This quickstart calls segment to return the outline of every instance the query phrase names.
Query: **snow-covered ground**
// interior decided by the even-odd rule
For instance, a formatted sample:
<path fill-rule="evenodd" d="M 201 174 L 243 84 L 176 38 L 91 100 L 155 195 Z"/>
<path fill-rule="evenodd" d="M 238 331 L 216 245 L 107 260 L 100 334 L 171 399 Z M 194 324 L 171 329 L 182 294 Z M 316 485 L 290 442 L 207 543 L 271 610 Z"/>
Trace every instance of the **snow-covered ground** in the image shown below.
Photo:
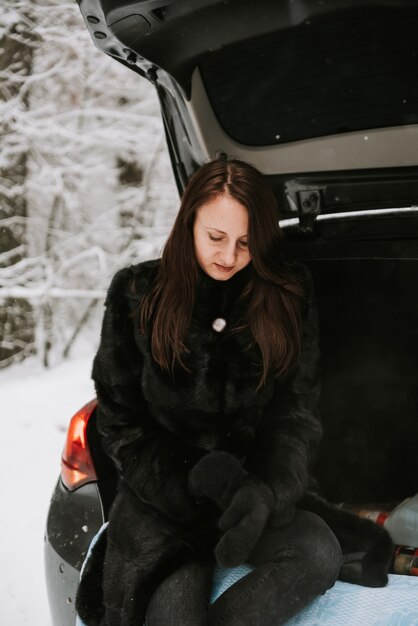
<path fill-rule="evenodd" d="M 43 565 L 43 540 L 45 521 L 51 494 L 59 473 L 61 452 L 69 419 L 83 404 L 94 396 L 90 373 L 93 351 L 48 370 L 44 370 L 35 362 L 29 361 L 0 372 L 0 412 L 2 428 L 0 463 L 2 509 L 0 527 L 0 561 L 2 568 L 0 587 L 0 624 L 6 626 L 51 626 L 45 587 Z"/>

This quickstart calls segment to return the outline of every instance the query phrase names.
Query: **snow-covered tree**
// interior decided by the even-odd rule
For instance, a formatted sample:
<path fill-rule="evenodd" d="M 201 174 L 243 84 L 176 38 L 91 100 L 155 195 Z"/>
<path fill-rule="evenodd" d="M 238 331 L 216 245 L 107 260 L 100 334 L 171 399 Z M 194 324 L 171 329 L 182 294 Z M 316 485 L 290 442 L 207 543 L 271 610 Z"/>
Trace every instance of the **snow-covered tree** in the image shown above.
<path fill-rule="evenodd" d="M 27 6 L 20 11 L 9 11 L 5 13 L 3 27 L 0 32 L 0 70 L 2 79 L 0 83 L 0 100 L 3 114 L 1 118 L 0 135 L 1 144 L 0 163 L 0 268 L 20 261 L 26 255 L 25 236 L 25 229 L 27 213 L 27 203 L 25 191 L 25 183 L 27 172 L 28 151 L 24 141 L 15 146 L 13 105 L 18 103 L 20 109 L 26 111 L 28 107 L 28 96 L 24 94 L 19 97 L 22 84 L 32 71 L 36 35 L 31 27 L 32 20 Z M 0 325 L 2 340 L 0 347 L 0 361 L 6 363 L 17 354 L 25 355 L 30 352 L 34 334 L 33 311 L 30 302 L 23 298 L 6 298 L 0 309 Z"/>
<path fill-rule="evenodd" d="M 46 365 L 67 355 L 76 338 L 89 321 L 101 316 L 101 303 L 110 277 L 117 268 L 138 260 L 158 255 L 177 209 L 178 199 L 170 169 L 156 95 L 152 86 L 129 70 L 96 50 L 88 34 L 76 3 L 63 0 L 8 0 L 0 16 L 0 44 L 2 48 L 0 112 L 0 134 L 3 144 L 0 160 L 0 346 L 0 365 L 35 352 Z M 19 338 L 12 322 L 18 319 L 17 306 L 21 302 L 25 303 L 29 329 L 25 339 Z"/>

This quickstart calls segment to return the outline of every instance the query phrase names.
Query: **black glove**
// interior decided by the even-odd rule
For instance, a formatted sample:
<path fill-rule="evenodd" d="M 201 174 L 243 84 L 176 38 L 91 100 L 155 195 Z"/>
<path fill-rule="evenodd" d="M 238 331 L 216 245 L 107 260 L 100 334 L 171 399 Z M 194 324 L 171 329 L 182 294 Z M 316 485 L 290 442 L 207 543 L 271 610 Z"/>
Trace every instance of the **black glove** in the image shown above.
<path fill-rule="evenodd" d="M 200 498 L 204 497 L 215 501 L 219 507 L 224 512 L 218 523 L 220 530 L 224 533 L 217 545 L 215 552 L 218 561 L 222 566 L 232 567 L 244 562 L 254 547 L 266 525 L 274 507 L 274 496 L 272 490 L 266 485 L 257 481 L 247 473 L 236 458 L 226 452 L 216 451 L 206 455 L 194 466 L 189 475 L 189 489 L 193 496 Z"/>
<path fill-rule="evenodd" d="M 233 567 L 245 562 L 247 558 L 255 546 L 269 519 L 274 507 L 274 498 L 272 490 L 266 485 L 249 479 L 237 492 L 233 498 L 231 503 L 221 517 L 218 524 L 220 529 L 224 533 L 216 547 L 215 552 L 218 563 L 226 567 Z"/>
<path fill-rule="evenodd" d="M 188 480 L 188 489 L 192 496 L 196 498 L 207 498 L 215 502 L 223 512 L 229 505 L 233 496 L 246 481 L 247 473 L 237 459 L 229 453 L 221 451 L 215 451 L 207 454 L 198 461 L 189 473 Z"/>

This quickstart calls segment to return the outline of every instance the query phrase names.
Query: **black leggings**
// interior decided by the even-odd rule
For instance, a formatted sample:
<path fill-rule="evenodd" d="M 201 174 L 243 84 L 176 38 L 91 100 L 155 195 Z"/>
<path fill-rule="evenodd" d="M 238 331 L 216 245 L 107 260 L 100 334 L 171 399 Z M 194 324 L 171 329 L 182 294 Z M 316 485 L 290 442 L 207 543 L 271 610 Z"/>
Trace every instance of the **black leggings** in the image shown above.
<path fill-rule="evenodd" d="M 194 561 L 189 561 L 162 582 L 153 595 L 147 609 L 145 626 L 280 626 L 335 583 L 342 563 L 341 549 L 335 536 L 323 520 L 312 513 L 298 510 L 292 523 L 281 529 L 266 529 L 248 559 L 248 563 L 256 568 L 225 591 L 213 604 L 209 605 L 213 573 L 213 564 Z"/>

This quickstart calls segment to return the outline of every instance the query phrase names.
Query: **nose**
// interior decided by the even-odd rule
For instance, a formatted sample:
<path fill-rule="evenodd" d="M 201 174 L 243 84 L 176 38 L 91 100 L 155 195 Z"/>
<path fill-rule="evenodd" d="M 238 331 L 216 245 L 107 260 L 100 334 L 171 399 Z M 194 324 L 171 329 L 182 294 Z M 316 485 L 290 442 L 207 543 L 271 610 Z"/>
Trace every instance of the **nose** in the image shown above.
<path fill-rule="evenodd" d="M 226 243 L 221 252 L 220 256 L 221 264 L 227 267 L 231 267 L 234 265 L 236 257 L 236 248 L 234 242 Z"/>

